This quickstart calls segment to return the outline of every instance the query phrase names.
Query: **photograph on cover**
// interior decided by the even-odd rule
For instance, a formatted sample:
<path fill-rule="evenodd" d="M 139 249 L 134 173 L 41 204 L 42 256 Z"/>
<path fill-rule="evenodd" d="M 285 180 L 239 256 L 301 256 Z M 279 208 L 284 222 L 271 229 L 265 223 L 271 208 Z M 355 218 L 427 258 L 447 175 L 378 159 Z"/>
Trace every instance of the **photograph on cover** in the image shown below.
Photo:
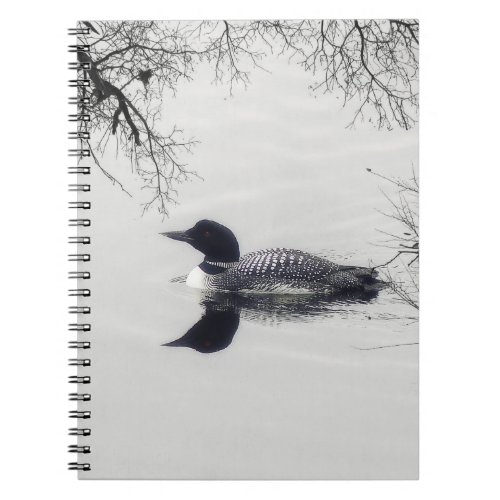
<path fill-rule="evenodd" d="M 80 237 L 90 237 L 90 244 L 79 249 L 91 258 L 78 264 L 78 288 L 90 291 L 78 299 L 79 323 L 91 325 L 90 331 L 78 331 L 78 341 L 90 341 L 91 366 L 78 366 L 78 375 L 92 380 L 79 391 L 91 394 L 90 401 L 78 401 L 78 410 L 91 412 L 78 426 L 91 430 L 77 441 L 91 450 L 77 459 L 89 465 L 78 474 L 81 479 L 418 479 L 419 234 L 418 111 L 419 22 L 411 19 L 349 19 L 337 20 L 157 21 L 81 21 L 74 54 L 82 82 L 74 107 L 81 118 L 76 136 L 81 150 L 78 166 L 79 200 L 90 204 L 78 211 Z"/>

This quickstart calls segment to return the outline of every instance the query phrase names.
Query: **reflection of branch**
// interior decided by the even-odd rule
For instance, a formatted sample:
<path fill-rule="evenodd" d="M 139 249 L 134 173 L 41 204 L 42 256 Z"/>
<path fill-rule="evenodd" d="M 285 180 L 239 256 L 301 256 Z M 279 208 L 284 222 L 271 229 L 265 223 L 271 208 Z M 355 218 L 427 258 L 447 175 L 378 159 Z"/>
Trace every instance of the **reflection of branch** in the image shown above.
<path fill-rule="evenodd" d="M 419 342 L 414 342 L 410 343 L 406 343 L 387 345 L 379 346 L 368 348 L 361 348 L 353 346 L 352 346 L 354 349 L 366 351 L 367 350 L 373 350 L 387 348 L 395 347 L 408 346 L 415 345 L 419 345 Z"/>

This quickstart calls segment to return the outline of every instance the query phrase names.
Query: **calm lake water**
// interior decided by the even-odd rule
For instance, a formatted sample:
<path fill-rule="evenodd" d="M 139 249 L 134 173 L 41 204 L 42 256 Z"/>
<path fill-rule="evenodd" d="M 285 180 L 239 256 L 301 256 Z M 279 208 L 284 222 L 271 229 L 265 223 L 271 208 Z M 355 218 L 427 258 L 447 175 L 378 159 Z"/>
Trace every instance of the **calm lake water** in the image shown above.
<path fill-rule="evenodd" d="M 131 200 L 94 169 L 90 198 L 92 204 L 92 261 L 85 268 L 91 270 L 92 305 L 92 368 L 86 369 L 92 376 L 92 438 L 91 472 L 81 477 L 118 478 L 416 478 L 418 474 L 418 345 L 386 346 L 418 343 L 417 311 L 402 303 L 386 289 L 371 297 L 351 297 L 342 300 L 258 297 L 209 297 L 172 279 L 187 274 L 203 257 L 188 245 L 159 236 L 159 232 L 191 227 L 198 219 L 211 218 L 233 229 L 243 253 L 261 248 L 279 246 L 303 249 L 342 263 L 358 265 L 380 264 L 393 256 L 393 251 L 377 244 L 383 239 L 376 229 L 402 232 L 396 224 L 379 212 L 390 209 L 380 187 L 393 196 L 391 186 L 366 172 L 367 166 L 385 175 L 408 177 L 417 161 L 417 131 L 375 131 L 367 125 L 352 131 L 344 129 L 352 110 L 340 110 L 331 95 L 315 99 L 307 93 L 308 76 L 284 63 L 275 64 L 272 75 L 260 73 L 249 88 L 228 99 L 227 90 L 209 85 L 209 77 L 189 85 L 165 105 L 165 128 L 175 122 L 202 141 L 188 160 L 203 178 L 179 186 L 178 204 L 165 220 L 151 212 L 141 217 L 139 190 Z M 204 315 L 221 326 L 225 338 L 188 338 L 202 353 L 193 348 L 161 346 L 182 337 Z M 129 162 L 108 154 L 105 165 L 122 180 L 135 184 Z"/>

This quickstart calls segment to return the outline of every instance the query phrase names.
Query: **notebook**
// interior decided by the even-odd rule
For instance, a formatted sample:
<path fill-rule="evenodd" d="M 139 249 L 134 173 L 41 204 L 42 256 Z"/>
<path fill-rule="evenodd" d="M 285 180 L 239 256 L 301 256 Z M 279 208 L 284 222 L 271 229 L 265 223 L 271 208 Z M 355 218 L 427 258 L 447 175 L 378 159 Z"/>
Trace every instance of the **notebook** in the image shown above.
<path fill-rule="evenodd" d="M 76 263 L 70 275 L 71 393 L 75 405 L 70 415 L 69 467 L 83 479 L 418 479 L 418 306 L 419 231 L 418 214 L 418 75 L 419 21 L 412 19 L 302 20 L 188 21 L 81 21 L 70 32 L 71 80 L 70 259 Z"/>

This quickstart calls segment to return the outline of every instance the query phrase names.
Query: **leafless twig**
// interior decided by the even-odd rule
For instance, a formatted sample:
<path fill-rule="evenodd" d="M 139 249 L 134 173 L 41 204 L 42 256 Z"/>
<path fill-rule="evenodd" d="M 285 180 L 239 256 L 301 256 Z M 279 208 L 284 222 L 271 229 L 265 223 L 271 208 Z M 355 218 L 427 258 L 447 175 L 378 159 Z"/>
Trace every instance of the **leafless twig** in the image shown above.
<path fill-rule="evenodd" d="M 418 273 L 419 249 L 419 230 L 418 207 L 419 184 L 417 176 L 413 169 L 411 179 L 407 180 L 386 177 L 370 169 L 366 169 L 371 173 L 397 187 L 398 191 L 396 201 L 384 193 L 392 211 L 383 214 L 400 223 L 401 231 L 396 234 L 380 231 L 390 238 L 383 241 L 382 246 L 393 249 L 397 252 L 386 262 L 375 267 L 382 271 L 382 275 L 392 291 L 404 302 L 419 310 L 418 295 L 419 297 Z"/>
<path fill-rule="evenodd" d="M 208 64 L 213 69 L 215 82 L 227 84 L 231 94 L 236 85 L 249 86 L 251 71 L 265 69 L 264 60 L 270 54 L 281 55 L 313 75 L 316 80 L 310 87 L 313 92 L 334 93 L 342 98 L 342 103 L 358 102 L 350 127 L 366 119 L 380 128 L 392 129 L 395 125 L 407 129 L 416 124 L 418 107 L 418 48 L 419 26 L 417 20 L 385 20 L 305 20 L 301 21 L 265 20 L 235 22 L 231 21 L 171 22 L 139 21 L 110 21 L 94 22 L 89 26 L 91 34 L 83 36 L 80 42 L 89 46 L 89 53 L 79 53 L 79 61 L 90 66 L 84 73 L 91 82 L 91 102 L 85 109 L 92 119 L 81 128 L 99 137 L 93 144 L 93 160 L 103 154 L 112 135 L 117 138 L 117 147 L 129 159 L 132 166 L 144 182 L 144 187 L 152 191 L 152 199 L 143 206 L 145 210 L 155 206 L 161 214 L 168 214 L 168 206 L 176 201 L 176 186 L 196 174 L 188 168 L 182 158 L 191 151 L 197 141 L 184 137 L 182 130 L 175 126 L 167 134 L 160 125 L 162 104 L 167 95 L 175 95 L 179 82 L 193 79 L 197 64 Z M 88 97 L 89 91 L 83 87 L 80 95 Z M 106 176 L 118 183 L 108 171 Z"/>

